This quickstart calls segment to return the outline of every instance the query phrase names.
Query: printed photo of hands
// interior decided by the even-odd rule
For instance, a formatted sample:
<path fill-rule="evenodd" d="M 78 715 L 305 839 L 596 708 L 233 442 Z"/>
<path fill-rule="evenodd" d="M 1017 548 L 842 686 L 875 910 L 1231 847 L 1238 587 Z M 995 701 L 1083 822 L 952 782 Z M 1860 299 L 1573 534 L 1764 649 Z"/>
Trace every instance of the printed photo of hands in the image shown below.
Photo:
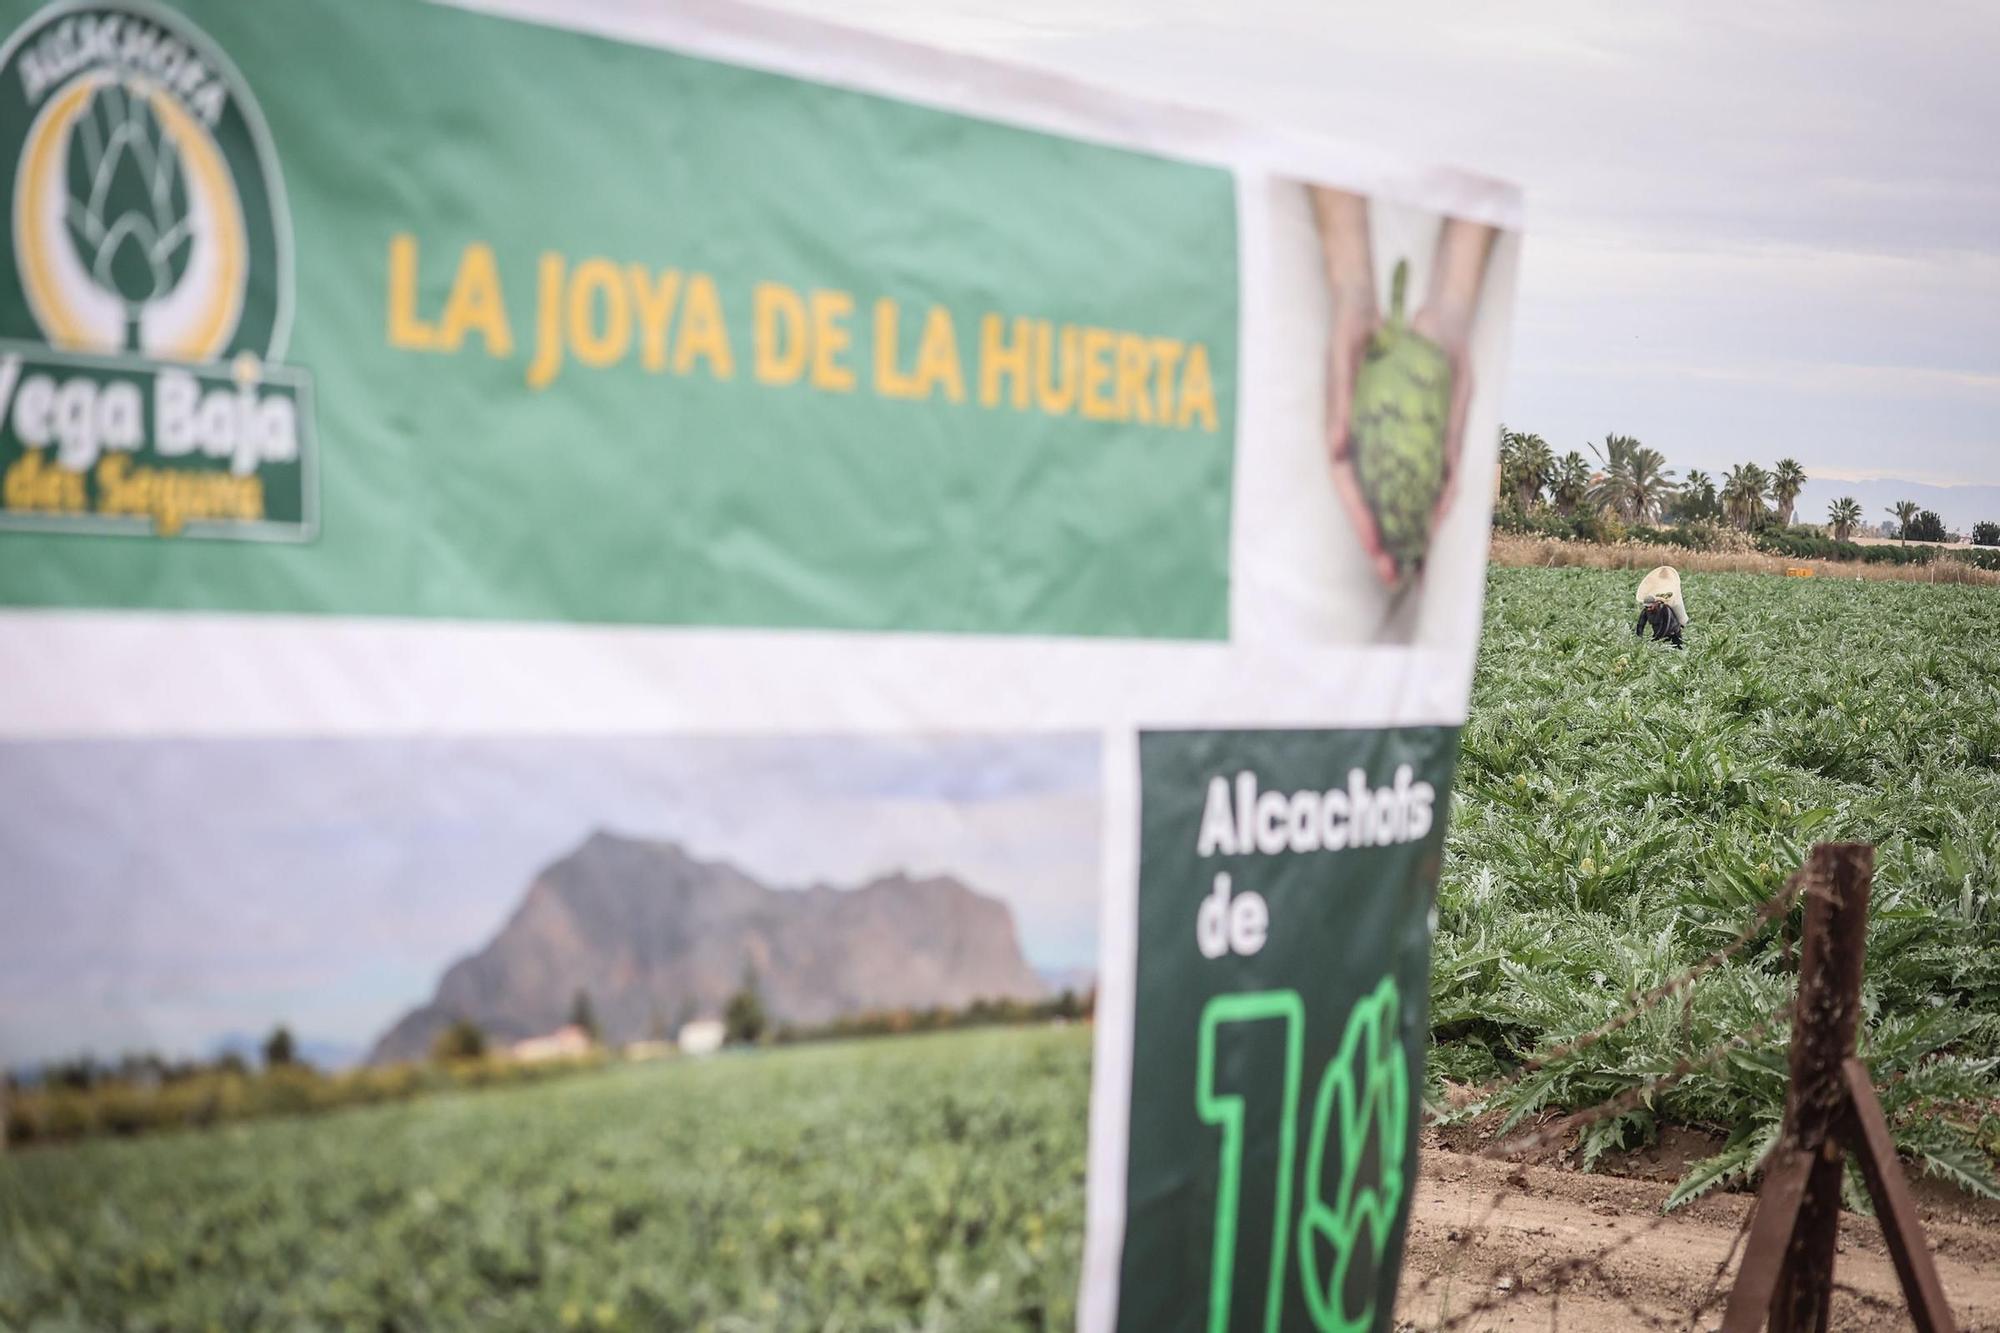
<path fill-rule="evenodd" d="M 1398 595 L 1421 577 L 1432 532 L 1450 505 L 1460 478 L 1467 410 L 1472 394 L 1472 330 L 1497 231 L 1489 226 L 1447 217 L 1440 228 L 1421 305 L 1406 311 L 1409 262 L 1400 256 L 1394 265 L 1386 311 L 1378 295 L 1366 197 L 1313 185 L 1309 192 L 1331 304 L 1324 445 L 1335 488 L 1366 557 L 1386 590 Z"/>

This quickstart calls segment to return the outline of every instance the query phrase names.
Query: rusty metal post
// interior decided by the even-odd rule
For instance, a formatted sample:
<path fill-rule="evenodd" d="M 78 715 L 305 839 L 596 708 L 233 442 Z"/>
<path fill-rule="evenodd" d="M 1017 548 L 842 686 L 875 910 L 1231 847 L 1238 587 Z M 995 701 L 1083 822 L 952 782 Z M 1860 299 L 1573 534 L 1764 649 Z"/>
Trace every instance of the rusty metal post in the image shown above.
<path fill-rule="evenodd" d="M 1826 1333 L 1839 1218 L 1844 1153 L 1840 1137 L 1849 1107 L 1843 1065 L 1855 1051 L 1874 848 L 1867 844 L 1815 845 L 1805 870 L 1806 907 L 1782 1149 L 1811 1155 L 1814 1160 L 1768 1312 L 1772 1333 Z"/>

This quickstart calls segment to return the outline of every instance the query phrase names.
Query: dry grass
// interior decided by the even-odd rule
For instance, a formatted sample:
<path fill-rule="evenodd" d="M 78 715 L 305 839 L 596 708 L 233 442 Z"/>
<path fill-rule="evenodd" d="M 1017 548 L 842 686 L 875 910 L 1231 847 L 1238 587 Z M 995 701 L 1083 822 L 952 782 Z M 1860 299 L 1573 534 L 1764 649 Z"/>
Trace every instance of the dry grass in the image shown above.
<path fill-rule="evenodd" d="M 1493 534 L 1491 562 L 1505 566 L 1648 570 L 1660 564 L 1669 564 L 1684 572 L 1762 573 L 1783 576 L 1789 570 L 1810 569 L 1815 577 L 1927 583 L 1957 583 L 2000 587 L 2000 571 L 1985 570 L 1944 555 L 1926 565 L 1869 564 L 1783 557 L 1759 552 L 1705 552 L 1633 542 L 1610 545 L 1497 533 Z"/>

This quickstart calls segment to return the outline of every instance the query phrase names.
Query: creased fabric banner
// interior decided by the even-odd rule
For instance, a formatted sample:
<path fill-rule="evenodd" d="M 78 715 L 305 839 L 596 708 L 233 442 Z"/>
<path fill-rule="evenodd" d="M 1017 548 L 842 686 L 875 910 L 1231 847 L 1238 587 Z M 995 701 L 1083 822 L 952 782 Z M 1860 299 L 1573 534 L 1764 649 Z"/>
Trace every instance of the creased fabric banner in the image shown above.
<path fill-rule="evenodd" d="M 110 6 L 52 14 L 22 34 L 4 91 L 18 261 L 0 280 L 15 405 L 5 443 L 6 521 L 41 532 L 284 538 L 298 549 L 248 557 L 217 542 L 23 542 L 2 576 L 9 600 L 37 604 L 679 624 L 1218 638 L 1224 636 L 1237 305 L 1235 196 L 1229 174 L 697 58 L 393 0 L 194 8 L 199 29 Z M 85 69 L 111 50 L 111 69 L 173 81 L 165 92 Z"/>
<path fill-rule="evenodd" d="M 37 1073 L 93 1049 L 199 1062 L 280 1021 L 301 1029 L 326 1070 L 421 1064 L 470 1026 L 506 1058 L 538 1060 L 584 1011 L 605 1050 L 707 1049 L 750 978 L 775 1032 L 904 1031 L 909 1013 L 1089 1013 L 1088 1198 L 1076 1320 L 1087 1330 L 1387 1329 L 1416 1167 L 1432 899 L 1476 643 L 1520 214 L 1512 188 L 1347 146 L 1343 127 L 1255 127 L 719 0 L 655 8 L 591 0 L 100 0 L 0 4 L 0 843 L 14 869 L 0 884 L 0 1062 L 20 1075 L 23 1132 L 79 1133 L 35 1119 Z M 93 1297 L 101 1321 L 192 1322 L 203 1307 L 191 1285 Z"/>

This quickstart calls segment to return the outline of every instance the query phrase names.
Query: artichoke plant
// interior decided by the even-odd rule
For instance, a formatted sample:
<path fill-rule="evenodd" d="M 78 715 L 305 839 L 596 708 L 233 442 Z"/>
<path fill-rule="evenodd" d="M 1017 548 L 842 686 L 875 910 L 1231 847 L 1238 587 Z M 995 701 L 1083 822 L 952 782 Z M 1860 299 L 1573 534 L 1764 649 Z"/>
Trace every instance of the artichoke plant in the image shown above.
<path fill-rule="evenodd" d="M 66 164 L 68 186 L 67 231 L 78 256 L 94 282 L 121 302 L 126 314 L 125 348 L 139 350 L 139 321 L 145 307 L 170 296 L 187 271 L 192 250 L 192 220 L 183 169 L 178 152 L 146 96 L 130 86 L 112 80 L 97 91 L 72 130 Z"/>
<path fill-rule="evenodd" d="M 1445 480 L 1445 440 L 1452 390 L 1452 371 L 1445 353 L 1435 343 L 1410 330 L 1403 320 L 1408 261 L 1399 261 L 1393 273 L 1390 317 L 1371 339 L 1355 381 L 1351 425 L 1353 454 L 1360 487 L 1378 523 L 1383 549 L 1394 561 L 1400 578 L 1406 579 L 1420 568 L 1429 543 L 1432 514 Z"/>

